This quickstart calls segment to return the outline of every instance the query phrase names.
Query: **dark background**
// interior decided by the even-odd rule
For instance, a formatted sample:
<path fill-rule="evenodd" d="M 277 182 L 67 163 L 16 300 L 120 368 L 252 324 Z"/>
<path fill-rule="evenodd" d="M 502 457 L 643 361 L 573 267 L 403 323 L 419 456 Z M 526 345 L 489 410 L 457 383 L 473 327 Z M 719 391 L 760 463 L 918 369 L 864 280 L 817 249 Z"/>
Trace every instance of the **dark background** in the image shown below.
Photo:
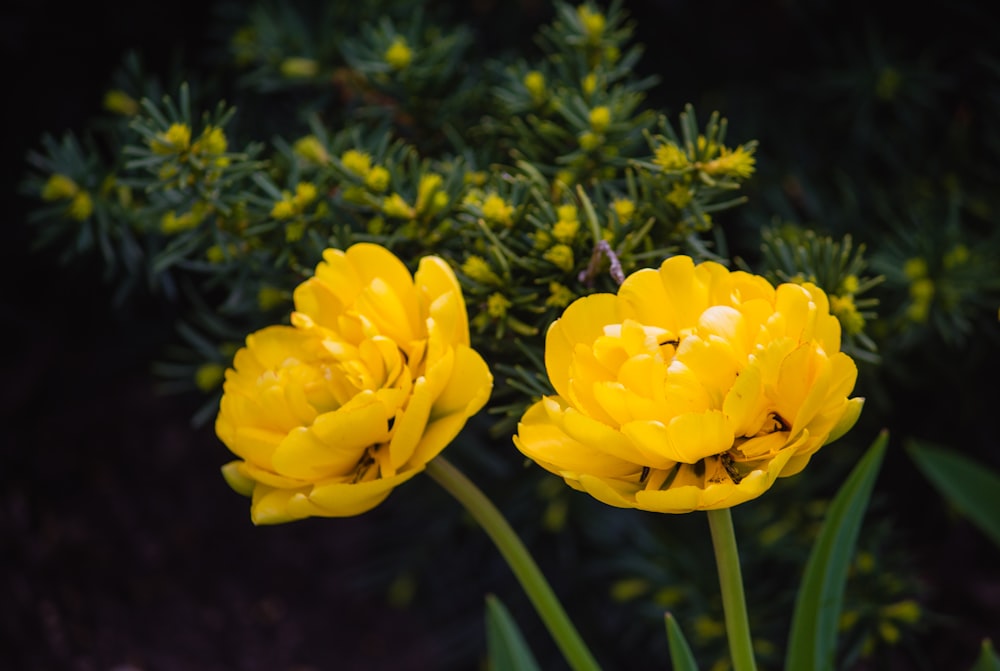
<path fill-rule="evenodd" d="M 210 42 L 209 3 L 21 2 L 0 9 L 0 43 L 5 70 L 3 196 L 6 212 L 0 255 L 0 316 L 3 339 L 0 447 L 0 667 L 12 669 L 191 669 L 390 669 L 472 668 L 483 646 L 481 594 L 497 591 L 517 610 L 525 607 L 517 587 L 477 529 L 425 518 L 440 507 L 442 494 L 420 477 L 365 517 L 341 520 L 310 520 L 269 529 L 249 524 L 247 502 L 226 488 L 217 470 L 229 457 L 209 428 L 189 425 L 199 399 L 156 394 L 148 367 L 174 335 L 162 329 L 169 307 L 138 303 L 125 316 L 110 306 L 111 292 L 96 264 L 59 265 L 55 250 L 32 251 L 24 217 L 33 205 L 15 191 L 27 168 L 24 158 L 43 133 L 79 129 L 99 110 L 101 97 L 126 49 L 137 47 L 151 72 L 166 71 L 174 62 L 195 62 Z M 649 47 L 642 66 L 665 77 L 655 102 L 677 110 L 686 100 L 727 111 L 735 138 L 760 137 L 767 152 L 766 120 L 753 115 L 763 97 L 795 107 L 795 82 L 832 66 L 815 42 L 861 44 L 866 26 L 875 25 L 912 50 L 942 33 L 954 33 L 946 59 L 961 78 L 968 44 L 984 44 L 988 23 L 965 2 L 956 11 L 933 13 L 911 5 L 903 18 L 888 3 L 807 3 L 803 11 L 778 1 L 705 3 L 679 1 L 627 3 L 639 23 L 638 39 Z M 953 620 L 940 626 L 948 633 L 921 667 L 900 658 L 893 668 L 968 668 L 981 637 L 1000 633 L 1000 582 L 995 568 L 999 553 L 968 526 L 951 518 L 944 534 L 913 544 L 913 560 L 928 583 L 927 604 Z M 388 556 L 408 547 L 414 567 L 442 566 L 439 576 L 418 584 Z M 542 565 L 556 584 L 573 561 L 554 555 Z M 451 593 L 455 596 L 429 613 L 420 608 L 421 595 Z M 941 509 L 922 486 L 914 510 Z M 381 531 L 388 520 L 408 534 L 387 538 Z M 902 465 L 895 479 L 918 477 Z M 527 3 L 526 16 L 544 15 Z"/>

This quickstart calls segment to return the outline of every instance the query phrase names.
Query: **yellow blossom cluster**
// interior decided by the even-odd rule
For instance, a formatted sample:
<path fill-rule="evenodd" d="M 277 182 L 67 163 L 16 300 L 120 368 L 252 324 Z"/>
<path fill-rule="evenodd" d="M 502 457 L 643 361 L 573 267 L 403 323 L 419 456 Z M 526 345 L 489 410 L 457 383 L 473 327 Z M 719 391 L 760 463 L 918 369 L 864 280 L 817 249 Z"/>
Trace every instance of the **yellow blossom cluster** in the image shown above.
<path fill-rule="evenodd" d="M 318 193 L 315 185 L 310 182 L 301 182 L 296 185 L 294 194 L 286 190 L 282 192 L 282 198 L 275 203 L 270 213 L 273 218 L 280 220 L 287 220 L 303 214 L 308 206 L 316 200 Z"/>
<path fill-rule="evenodd" d="M 66 208 L 66 215 L 77 221 L 84 221 L 90 218 L 93 213 L 93 200 L 88 191 L 81 189 L 77 183 L 68 176 L 58 173 L 53 173 L 48 179 L 42 189 L 41 198 L 46 201 L 68 201 Z"/>

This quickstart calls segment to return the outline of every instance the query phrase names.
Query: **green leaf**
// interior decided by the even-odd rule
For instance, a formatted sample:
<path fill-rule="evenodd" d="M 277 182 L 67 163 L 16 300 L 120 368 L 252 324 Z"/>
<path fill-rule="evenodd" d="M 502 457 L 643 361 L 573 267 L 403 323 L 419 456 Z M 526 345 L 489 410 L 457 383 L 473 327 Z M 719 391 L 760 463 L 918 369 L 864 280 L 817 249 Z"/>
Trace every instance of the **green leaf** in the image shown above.
<path fill-rule="evenodd" d="M 539 667 L 525 641 L 516 623 L 500 600 L 493 595 L 487 595 L 486 600 L 486 622 L 488 655 L 491 671 L 539 671 Z"/>
<path fill-rule="evenodd" d="M 668 612 L 665 614 L 666 626 L 672 666 L 674 671 L 698 671 L 695 659 L 691 650 L 678 624 L 672 614 Z"/>
<path fill-rule="evenodd" d="M 1000 501 L 1000 475 L 953 451 L 914 442 L 909 442 L 907 451 L 923 474 L 956 509 L 1000 547 Z"/>
<path fill-rule="evenodd" d="M 888 443 L 888 433 L 883 431 L 852 471 L 831 503 L 826 519 L 810 555 L 798 593 L 789 639 L 785 668 L 806 671 L 825 671 L 834 669 L 838 623 L 848 571 L 862 521 Z"/>
<path fill-rule="evenodd" d="M 1000 660 L 993 648 L 991 639 L 984 639 L 982 645 L 980 655 L 974 664 L 969 671 L 1000 671 Z"/>

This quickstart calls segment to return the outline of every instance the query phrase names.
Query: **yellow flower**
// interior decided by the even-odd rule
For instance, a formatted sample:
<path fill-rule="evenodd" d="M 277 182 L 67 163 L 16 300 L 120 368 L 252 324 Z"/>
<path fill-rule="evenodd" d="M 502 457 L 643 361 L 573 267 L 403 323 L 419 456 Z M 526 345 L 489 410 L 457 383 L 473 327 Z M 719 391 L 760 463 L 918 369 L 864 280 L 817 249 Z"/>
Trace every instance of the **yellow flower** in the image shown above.
<path fill-rule="evenodd" d="M 670 193 L 666 195 L 666 200 L 678 209 L 682 209 L 688 205 L 693 199 L 693 191 L 689 188 L 677 182 L 673 187 Z"/>
<path fill-rule="evenodd" d="M 280 63 L 279 70 L 283 76 L 290 79 L 307 78 L 315 77 L 318 72 L 319 66 L 316 60 L 303 57 L 290 57 L 285 59 Z"/>
<path fill-rule="evenodd" d="M 124 91 L 117 89 L 107 91 L 103 99 L 103 106 L 107 110 L 123 116 L 134 116 L 139 110 L 139 105 L 137 101 Z"/>
<path fill-rule="evenodd" d="M 480 256 L 476 255 L 470 255 L 462 265 L 461 268 L 462 272 L 475 282 L 486 284 L 501 285 L 502 281 L 486 260 Z"/>
<path fill-rule="evenodd" d="M 531 96 L 533 101 L 537 105 L 544 101 L 546 97 L 546 83 L 544 75 L 540 72 L 536 70 L 527 72 L 523 79 L 523 84 Z"/>
<path fill-rule="evenodd" d="M 654 158 L 654 162 L 665 170 L 670 171 L 675 171 L 682 170 L 690 166 L 690 162 L 685 152 L 679 147 L 672 143 L 665 143 L 656 148 Z"/>
<path fill-rule="evenodd" d="M 93 214 L 93 201 L 89 193 L 85 191 L 79 191 L 72 199 L 67 211 L 69 216 L 76 221 L 85 221 Z"/>
<path fill-rule="evenodd" d="M 856 335 L 864 330 L 865 320 L 858 310 L 853 298 L 849 293 L 843 296 L 830 295 L 830 310 L 839 320 L 844 331 L 849 335 Z"/>
<path fill-rule="evenodd" d="M 588 41 L 595 44 L 599 42 L 606 26 L 606 20 L 603 14 L 593 11 L 585 5 L 580 5 L 577 10 L 579 18 L 587 35 Z"/>
<path fill-rule="evenodd" d="M 403 197 L 397 193 L 393 193 L 384 200 L 382 207 L 383 212 L 386 216 L 403 219 L 412 219 L 415 215 L 414 209 L 408 205 Z"/>
<path fill-rule="evenodd" d="M 252 497 L 251 518 L 255 524 L 274 524 L 312 516 L 336 517 L 356 515 L 375 507 L 397 486 L 420 472 L 461 430 L 467 420 L 485 404 L 492 388 L 492 376 L 484 360 L 470 347 L 465 302 L 455 276 L 443 259 L 431 256 L 422 259 L 414 276 L 387 248 L 363 242 L 344 251 L 328 248 L 313 277 L 295 288 L 291 325 L 272 325 L 249 336 L 226 375 L 215 432 L 238 459 L 223 466 L 223 474 L 233 490 Z"/>
<path fill-rule="evenodd" d="M 688 256 L 674 256 L 655 269 L 643 269 L 626 278 L 616 294 L 597 294 L 575 300 L 546 332 L 545 366 L 556 393 L 532 405 L 521 419 L 514 442 L 518 449 L 545 469 L 563 477 L 568 484 L 610 505 L 673 513 L 730 507 L 759 496 L 779 477 L 799 473 L 819 448 L 845 433 L 857 419 L 864 399 L 848 399 L 858 372 L 852 359 L 840 351 L 841 327 L 830 313 L 826 295 L 813 284 L 772 286 L 763 278 L 708 262 L 697 265 Z"/>
<path fill-rule="evenodd" d="M 43 200 L 50 201 L 66 199 L 70 199 L 78 193 L 79 187 L 75 181 L 66 175 L 58 173 L 54 173 L 48 179 L 42 190 L 41 196 Z"/>
<path fill-rule="evenodd" d="M 718 157 L 704 164 L 703 168 L 705 172 L 711 175 L 723 175 L 746 179 L 753 174 L 755 167 L 755 159 L 753 155 L 753 149 L 748 150 L 741 146 L 733 150 L 723 147 Z"/>
<path fill-rule="evenodd" d="M 596 133 L 605 133 L 611 122 L 611 114 L 610 109 L 606 106 L 599 106 L 592 109 L 589 114 L 589 123 L 592 130 Z"/>
<path fill-rule="evenodd" d="M 195 385 L 201 390 L 205 392 L 211 391 L 218 387 L 222 381 L 224 376 L 224 367 L 217 363 L 204 363 L 196 369 L 194 376 Z"/>
<path fill-rule="evenodd" d="M 574 263 L 573 252 L 572 248 L 565 244 L 555 244 L 543 254 L 543 258 L 549 261 L 564 271 L 569 272 L 573 269 Z"/>
<path fill-rule="evenodd" d="M 314 135 L 307 135 L 296 141 L 293 146 L 293 152 L 298 156 L 308 161 L 319 164 L 326 164 L 329 160 L 329 154 L 319 138 Z"/>
<path fill-rule="evenodd" d="M 549 282 L 549 289 L 550 295 L 546 300 L 545 305 L 549 307 L 564 308 L 572 302 L 576 297 L 570 289 L 561 283 L 555 282 Z"/>
<path fill-rule="evenodd" d="M 575 238 L 580 226 L 580 222 L 576 219 L 568 220 L 561 219 L 553 225 L 552 234 L 557 241 L 565 243 L 571 242 Z"/>
<path fill-rule="evenodd" d="M 514 207 L 506 202 L 502 197 L 496 194 L 491 194 L 484 199 L 481 207 L 483 216 L 487 220 L 509 226 L 512 222 L 512 216 L 514 211 Z"/>
<path fill-rule="evenodd" d="M 597 86 L 597 77 L 595 73 L 591 72 L 582 80 L 581 87 L 585 95 L 588 97 L 594 94 Z"/>
<path fill-rule="evenodd" d="M 365 185 L 372 191 L 378 193 L 382 193 L 388 188 L 390 181 L 390 173 L 385 167 L 379 166 L 374 166 L 367 175 L 365 179 Z"/>
<path fill-rule="evenodd" d="M 228 147 L 227 139 L 222 128 L 213 126 L 207 126 L 203 131 L 200 138 L 195 144 L 194 149 L 211 155 L 217 155 L 225 153 Z"/>
<path fill-rule="evenodd" d="M 181 152 L 188 149 L 190 143 L 191 131 L 190 127 L 185 124 L 175 123 L 169 127 L 167 131 L 158 134 L 154 139 L 150 141 L 150 148 L 154 153 L 164 155 Z"/>
<path fill-rule="evenodd" d="M 412 49 L 408 45 L 404 37 L 398 36 L 384 53 L 385 62 L 391 67 L 396 70 L 402 70 L 409 66 L 413 57 Z"/>
<path fill-rule="evenodd" d="M 367 153 L 353 149 L 344 152 L 340 159 L 345 169 L 352 173 L 361 177 L 366 177 L 369 173 L 371 169 L 371 156 Z"/>
<path fill-rule="evenodd" d="M 507 314 L 508 309 L 512 306 L 512 302 L 500 293 L 496 292 L 487 297 L 487 312 L 489 316 L 495 319 L 503 319 Z"/>
<path fill-rule="evenodd" d="M 589 131 L 584 131 L 578 138 L 581 149 L 587 152 L 592 151 L 600 147 L 604 139 L 602 135 Z"/>
<path fill-rule="evenodd" d="M 629 223 L 634 215 L 636 208 L 635 202 L 630 199 L 624 198 L 614 199 L 612 203 L 612 208 L 617 216 L 619 221 L 623 224 Z"/>

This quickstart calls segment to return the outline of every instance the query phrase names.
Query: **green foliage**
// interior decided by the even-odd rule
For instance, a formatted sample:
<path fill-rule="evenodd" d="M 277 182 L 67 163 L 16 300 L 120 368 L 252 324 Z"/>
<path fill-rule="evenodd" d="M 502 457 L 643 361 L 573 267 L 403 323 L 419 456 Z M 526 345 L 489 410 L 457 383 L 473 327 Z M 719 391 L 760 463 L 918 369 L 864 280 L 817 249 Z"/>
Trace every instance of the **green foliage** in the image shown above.
<path fill-rule="evenodd" d="M 490 671 L 534 671 L 540 668 L 534 658 L 523 637 L 517 624 L 501 601 L 495 595 L 488 595 L 486 601 L 486 625 Z"/>
<path fill-rule="evenodd" d="M 888 434 L 884 433 L 879 436 L 853 470 L 832 502 L 821 532 L 811 552 L 797 596 L 784 668 L 820 671 L 835 668 L 836 646 L 844 587 L 861 524 L 888 442 Z"/>

